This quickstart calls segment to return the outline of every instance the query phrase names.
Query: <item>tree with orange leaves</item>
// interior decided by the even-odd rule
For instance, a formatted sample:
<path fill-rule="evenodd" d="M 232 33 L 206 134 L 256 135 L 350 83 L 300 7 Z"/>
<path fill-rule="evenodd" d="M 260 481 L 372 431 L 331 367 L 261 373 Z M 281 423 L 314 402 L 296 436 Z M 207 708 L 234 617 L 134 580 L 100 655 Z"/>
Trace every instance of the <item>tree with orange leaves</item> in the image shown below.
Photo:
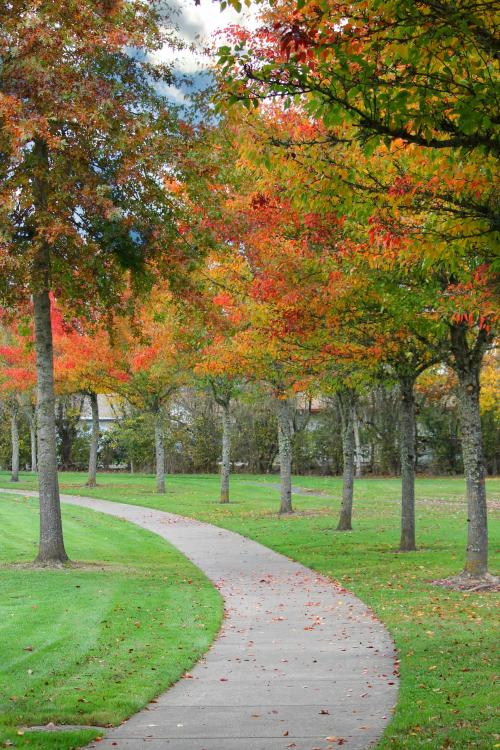
<path fill-rule="evenodd" d="M 171 292 L 164 286 L 155 288 L 148 303 L 138 310 L 134 320 L 121 319 L 116 321 L 113 344 L 114 350 L 113 366 L 102 379 L 109 393 L 114 393 L 152 418 L 154 426 L 156 461 L 156 489 L 158 493 L 165 494 L 165 447 L 164 425 L 167 407 L 174 393 L 189 380 L 197 344 L 197 335 L 193 317 L 189 318 L 188 308 L 176 303 Z"/>
<path fill-rule="evenodd" d="M 13 0 L 0 8 L 0 41 L 2 60 L 0 75 L 0 152 L 0 224 L 0 303 L 15 313 L 32 298 L 37 372 L 37 420 L 39 455 L 40 527 L 39 564 L 57 566 L 68 560 L 63 541 L 56 458 L 51 292 L 67 314 L 92 317 L 119 305 L 125 285 L 131 282 L 136 292 L 151 283 L 152 262 L 164 260 L 165 273 L 172 277 L 185 272 L 185 252 L 174 246 L 178 235 L 177 218 L 180 207 L 163 185 L 171 170 L 166 155 L 175 158 L 175 139 L 180 137 L 173 108 L 159 92 L 162 83 L 171 84 L 173 75 L 165 66 L 151 62 L 153 53 L 172 41 L 167 17 L 152 4 L 141 0 L 70 0 L 64 3 L 41 3 L 30 0 Z"/>
<path fill-rule="evenodd" d="M 202 316 L 203 320 L 202 335 L 194 368 L 194 373 L 200 380 L 203 386 L 208 387 L 221 412 L 222 431 L 221 450 L 221 474 L 220 503 L 225 504 L 230 501 L 231 436 L 231 407 L 244 379 L 244 375 L 233 359 L 232 340 L 240 329 L 243 319 L 241 311 L 233 305 L 231 296 L 224 292 L 214 293 L 214 289 L 221 283 L 220 275 L 222 270 L 215 252 L 206 259 L 209 271 L 208 278 L 204 280 L 203 307 Z M 228 305 L 226 310 L 223 305 Z"/>
<path fill-rule="evenodd" d="M 92 420 L 88 475 L 86 486 L 96 487 L 97 462 L 99 441 L 99 419 L 98 396 L 105 388 L 112 374 L 119 378 L 121 374 L 116 359 L 116 353 L 110 344 L 109 332 L 100 324 L 89 325 L 89 321 L 74 319 L 70 323 L 66 323 L 57 307 L 52 308 L 52 327 L 54 344 L 56 393 L 61 394 L 72 394 L 79 393 L 88 398 L 90 403 Z"/>

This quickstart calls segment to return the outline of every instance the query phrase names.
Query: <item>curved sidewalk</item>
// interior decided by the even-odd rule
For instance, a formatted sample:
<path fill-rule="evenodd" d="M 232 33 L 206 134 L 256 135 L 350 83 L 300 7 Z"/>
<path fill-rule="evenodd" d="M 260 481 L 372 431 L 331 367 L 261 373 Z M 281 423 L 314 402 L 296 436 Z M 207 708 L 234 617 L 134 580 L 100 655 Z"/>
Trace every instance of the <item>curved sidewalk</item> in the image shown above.
<path fill-rule="evenodd" d="M 335 750 L 339 745 L 348 750 L 360 750 L 370 747 L 382 734 L 398 697 L 394 647 L 386 629 L 362 602 L 326 578 L 239 534 L 166 512 L 102 500 L 64 495 L 61 500 L 125 519 L 164 537 L 197 565 L 214 582 L 225 600 L 225 617 L 222 630 L 206 656 L 186 675 L 155 701 L 118 727 L 110 730 L 95 747 L 104 750 L 254 750 Z"/>

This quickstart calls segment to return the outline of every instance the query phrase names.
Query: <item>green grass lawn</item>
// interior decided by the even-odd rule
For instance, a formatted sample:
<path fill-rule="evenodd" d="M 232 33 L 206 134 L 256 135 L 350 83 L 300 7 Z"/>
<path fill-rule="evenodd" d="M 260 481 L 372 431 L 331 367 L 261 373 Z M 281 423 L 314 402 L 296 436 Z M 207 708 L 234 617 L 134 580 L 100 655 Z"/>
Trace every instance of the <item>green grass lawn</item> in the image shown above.
<path fill-rule="evenodd" d="M 499 597 L 491 593 L 450 591 L 431 585 L 431 581 L 460 571 L 463 566 L 466 535 L 465 487 L 462 478 L 419 479 L 417 483 L 417 536 L 419 552 L 403 554 L 396 553 L 399 536 L 399 481 L 395 479 L 367 479 L 356 482 L 354 533 L 335 533 L 342 484 L 338 478 L 300 477 L 294 483 L 305 491 L 293 499 L 297 513 L 282 519 L 275 514 L 279 504 L 278 477 L 237 476 L 232 478 L 232 502 L 227 506 L 218 505 L 218 478 L 213 476 L 168 476 L 166 496 L 155 493 L 153 476 L 100 474 L 97 489 L 84 488 L 85 474 L 61 474 L 62 491 L 159 508 L 192 516 L 238 531 L 337 580 L 368 603 L 388 627 L 397 644 L 401 662 L 401 694 L 396 714 L 377 748 L 387 750 L 430 748 L 434 750 L 500 747 L 500 736 L 495 736 L 494 679 L 498 671 L 495 611 Z M 500 504 L 500 479 L 487 480 L 491 505 L 490 522 L 492 556 L 491 569 L 495 568 L 494 554 L 499 535 L 498 514 L 493 507 Z M 35 478 L 23 473 L 18 488 L 35 488 Z M 0 485 L 13 487 L 4 473 Z M 307 490 L 321 491 L 322 495 L 308 494 Z"/>
<path fill-rule="evenodd" d="M 182 555 L 161 538 L 124 521 L 79 508 L 64 507 L 64 528 L 68 554 L 82 565 L 55 571 L 11 564 L 31 561 L 37 552 L 38 510 L 35 500 L 0 493 L 0 746 L 65 750 L 81 746 L 98 735 L 96 730 L 46 734 L 22 732 L 24 726 L 48 723 L 99 726 L 119 723 L 176 680 L 204 653 L 215 636 L 222 618 L 222 599 L 205 576 Z"/>

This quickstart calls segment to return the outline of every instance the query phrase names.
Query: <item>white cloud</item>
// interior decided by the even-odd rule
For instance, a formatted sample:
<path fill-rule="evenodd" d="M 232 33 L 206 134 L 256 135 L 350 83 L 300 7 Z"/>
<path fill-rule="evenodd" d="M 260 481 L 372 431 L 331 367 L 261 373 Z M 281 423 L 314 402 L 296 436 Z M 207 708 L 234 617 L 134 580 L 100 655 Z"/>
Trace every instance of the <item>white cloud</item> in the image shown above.
<path fill-rule="evenodd" d="M 230 25 L 237 24 L 248 27 L 255 24 L 255 10 L 246 8 L 240 13 L 230 7 L 221 12 L 219 3 L 215 0 L 200 0 L 200 4 L 196 5 L 194 0 L 182 0 L 169 5 L 175 9 L 174 21 L 179 28 L 179 35 L 186 44 L 195 46 L 196 50 L 187 48 L 179 51 L 173 51 L 167 48 L 157 55 L 158 59 L 171 64 L 181 73 L 189 74 L 198 73 L 210 66 L 210 57 L 203 52 L 209 47 L 222 44 L 224 39 L 223 35 L 216 38 L 216 33 L 221 32 Z"/>

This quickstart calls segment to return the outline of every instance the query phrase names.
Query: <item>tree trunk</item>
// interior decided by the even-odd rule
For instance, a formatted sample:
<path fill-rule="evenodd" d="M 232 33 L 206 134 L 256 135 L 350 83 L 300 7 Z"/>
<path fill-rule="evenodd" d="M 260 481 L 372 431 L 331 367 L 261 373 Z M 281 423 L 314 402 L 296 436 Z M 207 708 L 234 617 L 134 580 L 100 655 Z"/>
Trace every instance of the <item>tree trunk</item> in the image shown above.
<path fill-rule="evenodd" d="M 291 469 L 292 463 L 292 428 L 290 416 L 290 407 L 287 399 L 277 399 L 278 417 L 278 438 L 280 469 L 280 490 L 281 500 L 279 514 L 288 514 L 293 512 L 292 501 Z"/>
<path fill-rule="evenodd" d="M 31 455 L 31 471 L 36 473 L 38 469 L 37 466 L 37 452 L 36 429 L 36 421 L 35 416 L 30 409 L 29 420 L 30 437 Z"/>
<path fill-rule="evenodd" d="M 97 459 L 99 436 L 99 419 L 98 398 L 96 392 L 90 392 L 89 396 L 92 416 L 92 430 L 90 446 L 89 460 L 88 479 L 86 485 L 88 487 L 96 487 Z"/>
<path fill-rule="evenodd" d="M 343 485 L 341 510 L 338 524 L 337 531 L 348 531 L 352 530 L 352 517 L 354 477 L 355 438 L 354 429 L 355 407 L 355 395 L 353 391 L 349 389 L 345 389 L 338 393 L 338 398 L 340 410 L 342 427 L 343 469 Z"/>
<path fill-rule="evenodd" d="M 488 568 L 488 543 L 485 471 L 479 403 L 480 387 L 480 369 L 487 343 L 479 339 L 473 348 L 468 346 L 466 329 L 463 324 L 451 328 L 452 347 L 455 369 L 458 380 L 458 411 L 460 426 L 462 451 L 467 491 L 468 519 L 467 557 L 464 571 L 466 575 L 476 578 L 485 576 Z"/>
<path fill-rule="evenodd" d="M 59 440 L 59 445 L 60 463 L 63 470 L 71 469 L 72 463 L 72 455 L 73 445 L 78 433 L 78 427 L 81 416 L 81 412 L 85 398 L 81 396 L 63 396 L 56 400 L 56 430 Z"/>
<path fill-rule="evenodd" d="M 400 410 L 400 453 L 402 488 L 402 505 L 400 551 L 416 551 L 415 524 L 415 484 L 416 440 L 415 407 L 414 388 L 415 380 L 413 376 L 400 378 L 400 393 L 401 397 Z"/>
<path fill-rule="evenodd" d="M 46 565 L 60 565 L 68 559 L 64 546 L 57 469 L 53 350 L 51 319 L 50 282 L 50 245 L 39 235 L 37 239 L 38 245 L 34 259 L 32 275 L 37 385 L 37 422 L 39 501 L 40 505 L 40 537 L 38 554 L 35 562 Z M 46 141 L 35 137 L 33 149 L 33 157 L 37 163 L 37 170 L 33 182 L 33 196 L 35 207 L 35 220 L 40 213 L 42 222 L 44 213 L 48 210 L 48 189 L 49 153 Z"/>
<path fill-rule="evenodd" d="M 362 478 L 362 453 L 360 440 L 359 419 L 355 408 L 353 415 L 354 436 L 355 444 L 355 478 Z"/>
<path fill-rule="evenodd" d="M 15 401 L 11 407 L 11 446 L 12 450 L 11 455 L 11 477 L 10 481 L 15 482 L 19 482 L 19 425 L 18 420 L 19 416 L 17 403 Z"/>
<path fill-rule="evenodd" d="M 164 442 L 163 419 L 162 411 L 161 410 L 156 414 L 155 423 L 155 439 L 156 461 L 156 491 L 161 494 L 165 494 L 165 453 Z"/>
<path fill-rule="evenodd" d="M 37 382 L 37 419 L 40 509 L 40 536 L 39 551 L 35 562 L 43 564 L 60 564 L 68 560 L 64 546 L 57 470 L 54 385 L 53 376 L 53 350 L 49 291 L 42 291 L 33 295 L 34 307 Z"/>
<path fill-rule="evenodd" d="M 135 472 L 135 467 L 134 460 L 132 459 L 130 459 L 130 474 L 134 474 Z"/>
<path fill-rule="evenodd" d="M 231 431 L 230 408 L 230 401 L 222 403 L 222 450 L 221 473 L 221 485 L 220 502 L 224 504 L 229 502 L 229 487 L 230 465 Z"/>

